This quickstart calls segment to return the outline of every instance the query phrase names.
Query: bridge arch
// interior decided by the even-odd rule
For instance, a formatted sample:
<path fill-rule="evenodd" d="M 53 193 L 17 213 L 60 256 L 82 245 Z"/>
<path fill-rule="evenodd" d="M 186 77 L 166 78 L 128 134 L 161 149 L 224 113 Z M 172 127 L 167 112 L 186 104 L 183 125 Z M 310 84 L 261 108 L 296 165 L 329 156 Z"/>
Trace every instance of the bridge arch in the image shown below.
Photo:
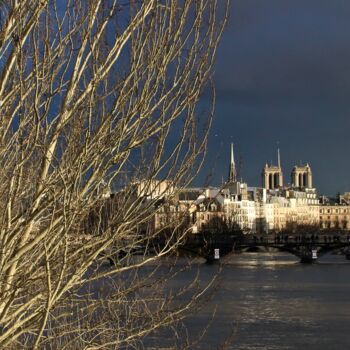
<path fill-rule="evenodd" d="M 322 256 L 333 251 L 344 249 L 350 249 L 349 243 L 345 243 L 339 242 L 340 243 L 322 244 L 313 243 L 305 244 L 287 244 L 261 243 L 257 242 L 257 243 L 247 245 L 243 245 L 239 248 L 244 251 L 253 249 L 257 249 L 257 251 L 262 248 L 273 248 L 283 252 L 287 252 L 301 259 L 305 258 L 306 256 L 311 255 L 312 250 L 317 250 L 317 258 Z"/>

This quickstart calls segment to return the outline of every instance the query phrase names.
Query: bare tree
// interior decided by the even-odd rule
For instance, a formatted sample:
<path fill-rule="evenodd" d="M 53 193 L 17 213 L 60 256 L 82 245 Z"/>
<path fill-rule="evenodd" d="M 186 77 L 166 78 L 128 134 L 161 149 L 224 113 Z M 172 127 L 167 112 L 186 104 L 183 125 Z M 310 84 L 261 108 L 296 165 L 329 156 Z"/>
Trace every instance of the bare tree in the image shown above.
<path fill-rule="evenodd" d="M 140 267 L 158 260 L 174 248 L 181 236 L 139 260 L 133 259 L 131 252 L 141 245 L 147 248 L 158 231 L 148 229 L 160 205 L 158 200 L 170 197 L 192 180 L 203 160 L 212 111 L 206 116 L 197 113 L 198 99 L 209 79 L 218 42 L 226 19 L 227 7 L 221 8 L 215 0 L 155 0 L 133 1 L 101 0 L 9 0 L 0 2 L 0 164 L 0 348 L 71 348 L 102 349 L 134 346 L 151 332 L 180 320 L 203 291 L 179 304 L 176 293 L 161 297 L 165 279 L 156 276 L 153 271 L 141 278 Z M 116 265 L 106 268 L 101 265 L 106 255 L 113 255 L 117 261 Z M 150 295 L 147 287 L 157 285 L 157 293 Z M 107 189 L 113 189 L 114 198 L 106 200 Z M 185 287 L 178 294 L 188 293 Z M 104 283 L 104 290 L 96 291 Z"/>

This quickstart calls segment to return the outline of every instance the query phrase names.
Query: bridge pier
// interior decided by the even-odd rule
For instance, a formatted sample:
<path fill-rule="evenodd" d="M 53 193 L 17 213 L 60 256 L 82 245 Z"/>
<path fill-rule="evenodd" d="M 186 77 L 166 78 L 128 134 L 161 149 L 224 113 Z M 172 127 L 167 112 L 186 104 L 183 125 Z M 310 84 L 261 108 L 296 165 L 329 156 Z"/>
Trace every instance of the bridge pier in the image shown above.
<path fill-rule="evenodd" d="M 315 259 L 310 256 L 302 256 L 300 260 L 300 263 L 307 264 L 313 263 L 317 261 L 317 259 Z"/>
<path fill-rule="evenodd" d="M 300 262 L 303 263 L 312 263 L 316 262 L 318 257 L 318 253 L 317 249 L 313 248 L 305 247 L 300 255 Z"/>
<path fill-rule="evenodd" d="M 346 259 L 349 260 L 350 260 L 350 248 L 348 248 L 345 253 Z"/>
<path fill-rule="evenodd" d="M 218 248 L 213 248 L 215 249 L 211 249 L 207 255 L 206 253 L 205 260 L 206 258 L 206 263 L 211 264 L 220 260 L 220 249 Z"/>

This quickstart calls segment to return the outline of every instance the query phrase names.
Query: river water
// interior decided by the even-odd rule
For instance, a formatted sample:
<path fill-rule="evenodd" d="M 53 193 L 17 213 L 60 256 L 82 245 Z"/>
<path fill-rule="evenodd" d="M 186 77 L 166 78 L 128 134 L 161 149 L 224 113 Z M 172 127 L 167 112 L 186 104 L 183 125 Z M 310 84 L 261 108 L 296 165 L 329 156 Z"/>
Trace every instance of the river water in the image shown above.
<path fill-rule="evenodd" d="M 204 303 L 198 313 L 185 322 L 189 334 L 195 334 L 207 326 L 212 318 L 209 328 L 201 342 L 190 348 L 207 350 L 217 349 L 219 344 L 231 334 L 230 344 L 226 348 L 240 350 L 283 350 L 302 349 L 315 350 L 350 349 L 350 263 L 344 256 L 327 255 L 314 264 L 302 264 L 290 254 L 278 252 L 268 252 L 264 253 L 246 253 L 232 255 L 223 259 L 219 285 L 210 300 Z M 218 271 L 218 265 L 198 264 L 199 279 L 206 282 Z M 193 273 L 189 272 L 180 275 L 173 283 L 187 285 L 193 278 Z"/>

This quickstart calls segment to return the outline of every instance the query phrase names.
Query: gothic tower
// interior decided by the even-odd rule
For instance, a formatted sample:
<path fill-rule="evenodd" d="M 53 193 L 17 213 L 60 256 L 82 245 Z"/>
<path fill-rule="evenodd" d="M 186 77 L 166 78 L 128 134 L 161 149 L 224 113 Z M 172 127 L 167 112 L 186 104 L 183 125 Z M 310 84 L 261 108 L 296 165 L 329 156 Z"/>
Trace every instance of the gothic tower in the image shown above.
<path fill-rule="evenodd" d="M 266 164 L 264 168 L 263 167 L 262 175 L 263 187 L 267 189 L 274 189 L 278 188 L 283 187 L 283 174 L 281 166 L 280 154 L 280 150 L 278 148 L 277 153 L 277 166 L 271 164 L 271 165 Z"/>
<path fill-rule="evenodd" d="M 234 158 L 234 154 L 233 143 L 231 143 L 231 157 L 229 170 L 228 183 L 233 183 L 237 181 L 237 175 Z"/>
<path fill-rule="evenodd" d="M 292 178 L 292 186 L 298 188 L 312 188 L 312 172 L 310 167 L 308 163 L 304 166 L 294 166 L 291 176 Z"/>

